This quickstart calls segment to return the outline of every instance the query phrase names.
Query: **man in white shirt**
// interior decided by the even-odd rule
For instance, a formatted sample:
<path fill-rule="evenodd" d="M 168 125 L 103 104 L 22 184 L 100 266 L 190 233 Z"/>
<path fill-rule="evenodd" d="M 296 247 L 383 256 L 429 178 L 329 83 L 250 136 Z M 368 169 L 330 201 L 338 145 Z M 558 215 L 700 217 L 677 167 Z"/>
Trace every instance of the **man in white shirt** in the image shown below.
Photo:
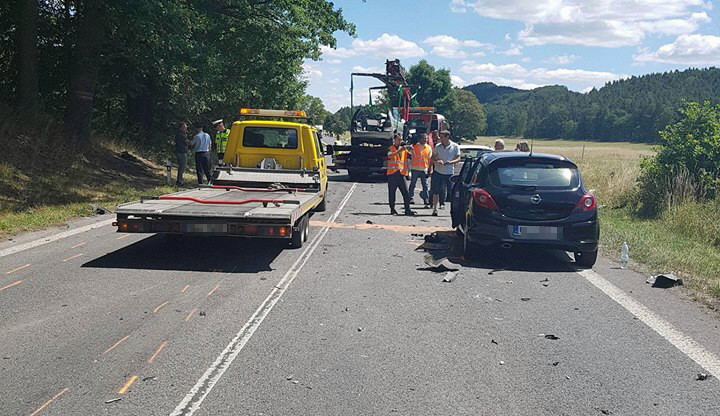
<path fill-rule="evenodd" d="M 211 179 L 210 164 L 210 159 L 211 139 L 209 134 L 203 131 L 202 123 L 195 123 L 195 129 L 196 133 L 189 145 L 194 146 L 195 154 L 196 171 L 199 185 L 203 185 L 203 177 L 206 177 L 209 184 Z"/>
<path fill-rule="evenodd" d="M 437 207 L 439 202 L 442 209 L 447 198 L 450 194 L 452 187 L 450 180 L 454 172 L 454 165 L 461 161 L 459 146 L 450 140 L 450 133 L 447 129 L 439 133 L 440 143 L 435 146 L 432 159 L 433 165 L 433 170 L 431 178 L 431 192 L 433 207 L 432 216 L 438 216 Z"/>

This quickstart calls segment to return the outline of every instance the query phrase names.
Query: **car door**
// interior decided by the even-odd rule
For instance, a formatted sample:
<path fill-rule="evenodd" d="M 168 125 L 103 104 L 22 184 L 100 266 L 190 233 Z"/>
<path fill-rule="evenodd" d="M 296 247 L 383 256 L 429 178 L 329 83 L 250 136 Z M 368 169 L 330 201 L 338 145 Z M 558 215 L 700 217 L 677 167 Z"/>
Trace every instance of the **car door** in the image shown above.
<path fill-rule="evenodd" d="M 452 227 L 456 227 L 464 222 L 465 203 L 467 192 L 467 188 L 478 159 L 470 157 L 465 159 L 459 175 L 455 176 L 452 190 L 451 205 L 451 211 Z"/>

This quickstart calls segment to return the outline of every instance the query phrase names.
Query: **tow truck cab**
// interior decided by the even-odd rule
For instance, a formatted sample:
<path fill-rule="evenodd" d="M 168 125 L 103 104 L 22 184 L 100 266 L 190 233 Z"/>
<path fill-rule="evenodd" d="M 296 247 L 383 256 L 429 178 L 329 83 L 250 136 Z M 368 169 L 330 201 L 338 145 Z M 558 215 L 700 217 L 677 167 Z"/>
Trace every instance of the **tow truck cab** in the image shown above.
<path fill-rule="evenodd" d="M 224 164 L 235 168 L 283 170 L 305 170 L 319 175 L 320 181 L 320 192 L 324 195 L 327 188 L 328 178 L 323 146 L 317 129 L 308 124 L 297 121 L 288 121 L 266 120 L 261 118 L 304 118 L 306 113 L 297 111 L 241 109 L 241 116 L 250 117 L 246 120 L 235 121 L 232 126 L 224 157 Z"/>
<path fill-rule="evenodd" d="M 439 142 L 438 135 L 440 131 L 451 129 L 449 124 L 443 115 L 435 113 L 436 109 L 433 107 L 411 107 L 408 121 L 410 131 L 414 130 L 417 132 L 411 135 L 411 141 L 413 144 L 417 142 L 420 133 L 428 133 L 428 144 L 432 147 Z"/>

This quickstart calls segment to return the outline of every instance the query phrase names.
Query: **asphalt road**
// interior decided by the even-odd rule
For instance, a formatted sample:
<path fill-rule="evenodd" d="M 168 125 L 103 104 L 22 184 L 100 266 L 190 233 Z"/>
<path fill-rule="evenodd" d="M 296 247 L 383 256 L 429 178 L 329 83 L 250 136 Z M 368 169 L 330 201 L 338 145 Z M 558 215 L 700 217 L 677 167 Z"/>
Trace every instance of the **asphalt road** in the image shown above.
<path fill-rule="evenodd" d="M 372 414 L 441 415 L 719 415 L 720 335 L 717 318 L 676 290 L 653 289 L 644 283 L 645 277 L 602 258 L 592 272 L 578 273 L 565 253 L 538 251 L 488 251 L 479 262 L 465 262 L 452 247 L 447 252 L 458 276 L 450 283 L 423 263 L 422 235 L 441 230 L 452 244 L 448 209 L 435 218 L 422 208 L 417 218 L 389 216 L 385 183 L 352 184 L 339 174 L 331 182 L 328 212 L 313 216 L 311 243 L 296 251 L 272 243 L 221 238 L 188 238 L 178 242 L 161 236 L 118 234 L 108 225 L 0 257 L 0 414 L 5 415 L 233 415 L 256 414 L 359 415 Z M 0 245 L 0 251 L 18 245 L 22 240 Z M 696 380 L 698 373 L 715 374 L 705 381 Z"/>

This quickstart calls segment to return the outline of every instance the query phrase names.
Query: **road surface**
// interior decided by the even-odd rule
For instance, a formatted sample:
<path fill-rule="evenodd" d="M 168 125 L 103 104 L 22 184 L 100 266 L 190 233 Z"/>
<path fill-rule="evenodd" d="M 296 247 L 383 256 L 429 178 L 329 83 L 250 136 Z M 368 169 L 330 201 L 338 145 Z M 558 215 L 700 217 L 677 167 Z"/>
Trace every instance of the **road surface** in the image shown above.
<path fill-rule="evenodd" d="M 578 273 L 565 253 L 510 250 L 488 252 L 480 262 L 465 262 L 450 248 L 451 266 L 460 270 L 453 282 L 442 282 L 446 274 L 430 270 L 423 261 L 422 236 L 435 231 L 450 237 L 448 210 L 433 218 L 423 209 L 417 218 L 389 216 L 385 183 L 351 183 L 342 175 L 334 175 L 330 187 L 328 211 L 313 217 L 310 243 L 295 251 L 272 243 L 224 238 L 187 238 L 178 242 L 161 236 L 118 234 L 109 224 L 62 236 L 40 245 L 15 241 L 0 247 L 0 415 L 288 415 L 353 415 L 386 414 L 415 415 L 719 415 L 720 335 L 717 318 L 675 290 L 652 289 L 644 283 L 645 277 L 602 258 L 593 271 Z M 698 382 L 699 372 L 712 377 Z"/>

